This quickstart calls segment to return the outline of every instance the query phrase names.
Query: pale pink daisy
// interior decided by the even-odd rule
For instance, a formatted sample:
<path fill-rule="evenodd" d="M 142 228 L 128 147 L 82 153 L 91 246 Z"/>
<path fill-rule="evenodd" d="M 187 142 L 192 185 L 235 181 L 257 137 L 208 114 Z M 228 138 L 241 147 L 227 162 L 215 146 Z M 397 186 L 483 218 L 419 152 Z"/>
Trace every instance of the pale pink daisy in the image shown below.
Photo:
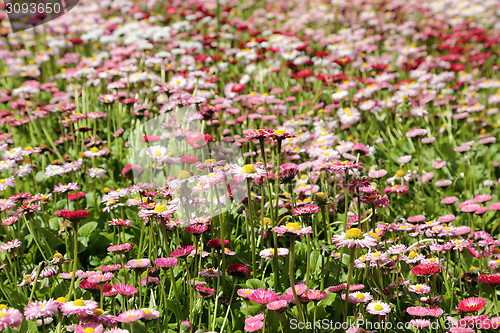
<path fill-rule="evenodd" d="M 363 233 L 360 229 L 356 228 L 351 228 L 346 232 L 342 232 L 341 235 L 334 235 L 332 240 L 338 247 L 342 247 L 346 246 L 351 248 L 356 246 L 362 248 L 369 248 L 373 247 L 377 245 L 377 241 L 374 237 L 367 233 Z"/>
<path fill-rule="evenodd" d="M 58 310 L 59 306 L 54 299 L 50 299 L 45 301 L 39 302 L 41 301 L 29 302 L 28 304 L 24 309 L 24 315 L 28 320 L 32 320 L 37 318 L 53 316 Z"/>
<path fill-rule="evenodd" d="M 366 311 L 371 314 L 378 315 L 386 315 L 391 312 L 391 308 L 390 304 L 380 301 L 373 301 L 368 304 L 366 308 Z"/>
<path fill-rule="evenodd" d="M 21 246 L 21 242 L 19 240 L 15 239 L 14 240 L 7 242 L 1 246 L 0 247 L 0 251 L 4 252 L 6 251 L 11 252 L 11 250 L 20 246 Z"/>
<path fill-rule="evenodd" d="M 430 290 L 431 288 L 426 284 L 415 284 L 417 285 L 412 285 L 408 286 L 408 290 L 417 294 L 427 294 Z"/>
<path fill-rule="evenodd" d="M 86 323 L 82 323 L 76 326 L 76 328 L 75 332 L 78 333 L 102 333 L 103 331 L 103 325 L 99 323 L 95 322 L 88 322 Z"/>
<path fill-rule="evenodd" d="M 144 312 L 140 310 L 135 309 L 131 309 L 124 312 L 119 315 L 118 314 L 117 320 L 120 322 L 130 323 L 135 322 L 143 318 L 144 316 Z"/>
<path fill-rule="evenodd" d="M 164 159 L 165 158 L 167 154 L 167 150 L 165 147 L 158 145 L 153 145 L 155 146 L 148 147 L 146 150 L 146 155 L 151 158 L 158 160 Z"/>
<path fill-rule="evenodd" d="M 271 230 L 276 232 L 278 236 L 280 236 L 286 233 L 291 235 L 295 235 L 300 236 L 308 234 L 312 234 L 313 231 L 311 226 L 303 228 L 302 229 L 298 223 L 291 222 L 289 223 L 288 223 L 284 226 L 279 226 L 272 228 L 274 229 Z"/>
<path fill-rule="evenodd" d="M 78 299 L 72 302 L 66 302 L 62 304 L 60 308 L 62 313 L 66 316 L 72 315 L 74 314 L 81 315 L 85 314 L 89 312 L 92 312 L 98 308 L 98 306 L 97 302 L 90 300 L 86 300 Z"/>
<path fill-rule="evenodd" d="M 281 300 L 277 300 L 267 304 L 267 309 L 276 311 L 284 308 L 288 306 L 288 302 L 282 299 Z"/>
<path fill-rule="evenodd" d="M 275 255 L 274 248 L 270 248 L 260 251 L 259 255 L 262 257 L 269 258 L 274 258 Z M 289 250 L 285 248 L 277 248 L 277 254 L 279 258 L 285 257 L 289 252 Z"/>
<path fill-rule="evenodd" d="M 151 308 L 144 308 L 140 310 L 144 312 L 143 320 L 149 320 L 147 321 L 153 320 L 159 318 L 160 313 L 156 310 Z"/>

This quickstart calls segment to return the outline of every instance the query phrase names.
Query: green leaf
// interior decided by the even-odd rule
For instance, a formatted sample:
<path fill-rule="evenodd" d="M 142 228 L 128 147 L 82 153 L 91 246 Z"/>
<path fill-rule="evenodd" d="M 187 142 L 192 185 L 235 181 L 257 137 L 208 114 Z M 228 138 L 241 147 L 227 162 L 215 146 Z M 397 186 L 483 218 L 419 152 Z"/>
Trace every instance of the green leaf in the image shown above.
<path fill-rule="evenodd" d="M 246 282 L 247 285 L 252 289 L 265 288 L 266 286 L 264 282 L 258 279 L 248 279 Z"/>
<path fill-rule="evenodd" d="M 78 236 L 81 237 L 86 237 L 90 235 L 96 228 L 98 223 L 96 222 L 89 222 L 79 228 L 78 232 Z"/>
<path fill-rule="evenodd" d="M 38 331 L 38 327 L 36 321 L 30 320 L 28 322 L 28 332 L 31 333 L 37 333 Z"/>

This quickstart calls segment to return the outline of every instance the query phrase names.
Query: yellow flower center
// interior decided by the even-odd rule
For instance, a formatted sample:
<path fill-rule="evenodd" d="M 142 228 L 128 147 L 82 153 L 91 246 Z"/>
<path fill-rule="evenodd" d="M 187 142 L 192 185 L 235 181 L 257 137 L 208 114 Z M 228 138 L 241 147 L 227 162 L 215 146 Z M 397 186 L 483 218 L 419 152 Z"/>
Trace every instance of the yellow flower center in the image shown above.
<path fill-rule="evenodd" d="M 96 147 L 93 147 L 91 150 L 92 153 L 96 153 L 100 150 Z"/>
<path fill-rule="evenodd" d="M 383 310 L 383 306 L 378 304 L 374 306 L 374 310 L 379 311 Z"/>
<path fill-rule="evenodd" d="M 153 313 L 148 309 L 147 309 L 143 311 L 143 313 L 148 315 Z"/>
<path fill-rule="evenodd" d="M 365 297 L 362 293 L 358 293 L 356 297 L 358 300 L 361 300 L 365 298 Z"/>
<path fill-rule="evenodd" d="M 205 164 L 209 164 L 217 162 L 213 159 L 208 159 L 204 161 Z"/>
<path fill-rule="evenodd" d="M 275 129 L 274 134 L 278 135 L 282 135 L 286 132 L 283 130 L 276 130 Z"/>
<path fill-rule="evenodd" d="M 104 314 L 104 310 L 99 308 L 93 311 L 94 316 L 95 315 L 100 315 Z"/>
<path fill-rule="evenodd" d="M 405 171 L 401 170 L 399 170 L 396 172 L 396 176 L 401 177 L 402 177 L 406 174 Z"/>
<path fill-rule="evenodd" d="M 63 259 L 63 255 L 59 253 L 55 253 L 57 254 L 54 254 L 53 259 L 59 259 L 59 260 Z"/>
<path fill-rule="evenodd" d="M 286 229 L 290 231 L 299 231 L 301 229 L 299 224 L 295 223 L 289 223 L 285 226 L 285 230 Z"/>
<path fill-rule="evenodd" d="M 87 333 L 94 333 L 95 331 L 93 328 L 89 327 L 83 330 L 85 331 L 82 332 Z"/>
<path fill-rule="evenodd" d="M 73 306 L 85 306 L 85 304 L 83 300 L 82 299 L 78 299 L 73 302 Z"/>
<path fill-rule="evenodd" d="M 156 213 L 160 213 L 163 212 L 167 210 L 167 207 L 165 205 L 161 204 L 159 205 L 154 208 L 154 212 Z"/>
<path fill-rule="evenodd" d="M 61 303 L 65 303 L 69 301 L 64 297 L 60 297 L 56 299 L 56 302 Z"/>
<path fill-rule="evenodd" d="M 421 286 L 417 286 L 416 285 L 415 290 L 420 290 L 424 288 Z"/>
<path fill-rule="evenodd" d="M 0 318 L 6 315 L 6 313 L 2 312 L 0 312 Z"/>
<path fill-rule="evenodd" d="M 346 233 L 345 238 L 348 239 L 355 239 L 360 240 L 364 239 L 364 236 L 361 230 L 357 228 L 350 228 Z"/>
<path fill-rule="evenodd" d="M 247 174 L 253 174 L 257 172 L 256 167 L 250 164 L 246 164 L 248 165 L 243 166 L 241 170 L 242 173 Z"/>
<path fill-rule="evenodd" d="M 9 308 L 4 304 L 0 304 L 0 310 L 7 309 Z"/>
<path fill-rule="evenodd" d="M 189 171 L 185 170 L 181 170 L 178 175 L 177 178 L 178 180 L 182 180 L 186 179 L 190 177 L 190 175 Z"/>
<path fill-rule="evenodd" d="M 417 253 L 413 251 L 411 251 L 409 255 L 410 260 L 411 259 L 414 259 L 417 255 Z"/>

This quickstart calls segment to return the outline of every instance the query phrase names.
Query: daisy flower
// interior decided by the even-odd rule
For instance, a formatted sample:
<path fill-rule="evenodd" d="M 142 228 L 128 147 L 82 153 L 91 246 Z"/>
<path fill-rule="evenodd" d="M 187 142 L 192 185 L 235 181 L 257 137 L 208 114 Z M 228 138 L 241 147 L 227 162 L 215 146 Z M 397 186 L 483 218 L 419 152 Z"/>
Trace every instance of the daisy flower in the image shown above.
<path fill-rule="evenodd" d="M 346 246 L 351 248 L 356 246 L 360 248 L 370 248 L 376 246 L 378 242 L 374 237 L 367 233 L 363 233 L 360 229 L 356 228 L 351 228 L 346 232 L 342 232 L 341 235 L 335 235 L 332 240 L 338 247 L 342 247 Z"/>
<path fill-rule="evenodd" d="M 276 300 L 266 305 L 267 309 L 275 311 L 285 308 L 288 306 L 288 302 L 284 300 Z"/>
<path fill-rule="evenodd" d="M 418 328 L 423 328 L 427 327 L 431 324 L 430 320 L 424 319 L 413 319 L 409 322 L 413 327 Z"/>
<path fill-rule="evenodd" d="M 252 293 L 255 290 L 251 289 L 239 289 L 237 292 L 238 295 L 243 298 L 249 298 L 249 297 Z"/>
<path fill-rule="evenodd" d="M 54 315 L 58 311 L 59 307 L 58 303 L 53 299 L 49 299 L 48 301 L 44 301 L 40 302 L 41 301 L 29 302 L 28 304 L 24 309 L 24 315 L 26 319 L 31 320 L 43 317 L 49 317 Z"/>
<path fill-rule="evenodd" d="M 269 248 L 267 249 L 263 250 L 258 254 L 262 257 L 269 258 L 274 258 L 275 255 L 274 248 Z M 278 257 L 282 258 L 289 254 L 289 250 L 285 248 L 277 248 L 278 254 L 277 252 Z"/>
<path fill-rule="evenodd" d="M 242 167 L 232 164 L 234 165 L 230 165 L 229 170 L 230 173 L 234 174 L 234 178 L 238 183 L 243 181 L 247 179 L 255 179 L 260 178 L 265 176 L 267 172 L 262 168 L 261 167 L 250 164 L 245 165 Z"/>
<path fill-rule="evenodd" d="M 160 313 L 157 310 L 149 308 L 144 308 L 140 310 L 143 311 L 144 314 L 143 319 L 148 321 L 153 320 L 159 318 Z"/>
<path fill-rule="evenodd" d="M 486 306 L 486 302 L 484 298 L 480 297 L 471 297 L 466 299 L 462 300 L 458 303 L 458 307 L 457 311 L 458 313 L 467 312 L 476 312 L 482 309 Z"/>
<path fill-rule="evenodd" d="M 391 308 L 390 304 L 380 301 L 373 301 L 367 305 L 366 310 L 368 313 L 376 315 L 386 315 L 391 312 Z"/>
<path fill-rule="evenodd" d="M 82 323 L 76 326 L 76 328 L 75 332 L 78 333 L 102 333 L 103 331 L 103 325 L 96 322 L 89 322 L 85 323 Z"/>
<path fill-rule="evenodd" d="M 373 296 L 368 292 L 362 293 L 364 292 L 355 292 L 349 294 L 348 301 L 351 303 L 366 303 L 372 300 L 373 300 Z M 343 294 L 341 298 L 344 300 L 345 300 L 345 294 Z"/>
<path fill-rule="evenodd" d="M 175 258 L 156 258 L 154 262 L 158 267 L 167 268 L 173 267 L 178 265 L 179 264 L 177 259 Z"/>
<path fill-rule="evenodd" d="M 412 285 L 408 286 L 408 290 L 417 294 L 428 294 L 431 288 L 426 284 L 415 284 L 417 285 Z"/>
<path fill-rule="evenodd" d="M 10 308 L 4 307 L 0 310 L 0 331 L 4 331 L 8 328 L 16 328 L 20 326 L 23 319 L 23 317 L 20 311 L 14 308 Z"/>
<path fill-rule="evenodd" d="M 167 149 L 165 147 L 158 145 L 153 145 L 155 146 L 148 147 L 146 150 L 146 155 L 151 158 L 158 160 L 160 160 L 166 157 L 167 153 Z"/>
<path fill-rule="evenodd" d="M 199 274 L 201 276 L 207 278 L 214 278 L 220 276 L 222 276 L 222 272 L 220 272 L 217 268 L 209 267 L 210 268 L 205 268 L 200 271 Z"/>
<path fill-rule="evenodd" d="M 14 178 L 15 177 L 7 177 L 9 178 L 1 179 L 0 180 L 0 191 L 4 191 L 5 190 L 9 187 L 14 187 L 16 186 L 16 182 Z"/>
<path fill-rule="evenodd" d="M 104 284 L 104 283 L 109 281 L 114 278 L 114 274 L 110 272 L 103 273 L 99 272 L 94 272 L 90 273 L 88 278 L 87 279 L 88 282 L 98 284 Z"/>
<path fill-rule="evenodd" d="M 260 288 L 253 291 L 248 298 L 250 299 L 248 300 L 261 304 L 267 304 L 272 302 L 276 300 L 277 296 L 277 295 L 274 291 L 270 290 L 265 290 L 264 288 Z"/>
<path fill-rule="evenodd" d="M 106 170 L 102 168 L 90 168 L 88 169 L 87 170 L 88 173 L 87 173 L 89 177 L 94 178 L 103 178 L 105 173 L 106 173 Z"/>
<path fill-rule="evenodd" d="M 78 299 L 73 302 L 67 302 L 63 304 L 62 304 L 60 308 L 62 313 L 66 316 L 72 315 L 75 314 L 79 315 L 83 315 L 89 312 L 92 312 L 98 308 L 98 306 L 97 302 L 90 300 L 86 300 Z"/>
<path fill-rule="evenodd" d="M 140 310 L 135 309 L 131 309 L 131 310 L 126 311 L 118 315 L 117 319 L 119 322 L 130 323 L 135 322 L 143 318 L 144 316 L 144 312 Z"/>
<path fill-rule="evenodd" d="M 425 308 L 421 306 L 413 306 L 415 307 L 411 307 L 407 308 L 406 312 L 411 315 L 413 316 L 417 316 L 422 317 L 427 316 L 428 313 L 426 308 Z"/>
<path fill-rule="evenodd" d="M 302 229 L 298 223 L 291 222 L 289 223 L 288 223 L 284 226 L 279 226 L 272 228 L 274 229 L 271 230 L 276 232 L 278 236 L 280 236 L 286 233 L 292 235 L 302 236 L 308 234 L 312 234 L 312 227 L 310 226 Z"/>
<path fill-rule="evenodd" d="M 7 242 L 1 246 L 0 247 L 0 251 L 4 252 L 6 251 L 11 252 L 11 250 L 20 246 L 21 246 L 22 243 L 19 240 L 15 239 L 14 240 Z"/>

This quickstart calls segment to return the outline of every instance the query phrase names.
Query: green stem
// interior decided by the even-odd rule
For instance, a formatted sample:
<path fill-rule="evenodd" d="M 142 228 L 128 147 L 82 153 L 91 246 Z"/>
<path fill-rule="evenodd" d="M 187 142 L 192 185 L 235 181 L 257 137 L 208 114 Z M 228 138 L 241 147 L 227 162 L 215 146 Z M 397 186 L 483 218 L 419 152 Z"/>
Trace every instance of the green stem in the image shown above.
<path fill-rule="evenodd" d="M 292 234 L 292 236 L 290 236 L 290 246 L 289 269 L 289 276 L 290 284 L 292 291 L 296 304 L 297 309 L 300 316 L 301 321 L 304 323 L 304 331 L 307 332 L 305 319 L 300 300 L 295 290 L 294 273 L 294 268 L 295 246 L 295 238 Z"/>
<path fill-rule="evenodd" d="M 66 298 L 69 300 L 74 291 L 74 286 L 76 274 L 77 266 L 78 243 L 78 224 L 74 222 L 73 226 L 74 234 L 74 249 L 73 266 L 72 277 L 70 285 L 70 289 L 68 293 Z M 73 295 L 75 300 L 76 299 L 76 295 Z"/>
<path fill-rule="evenodd" d="M 224 331 L 224 327 L 228 317 L 229 311 L 230 313 L 231 304 L 234 294 L 236 286 L 238 282 L 238 278 L 235 278 L 235 280 L 232 291 L 231 296 L 229 302 L 228 308 L 226 312 L 222 326 L 220 331 L 221 333 Z"/>
<path fill-rule="evenodd" d="M 251 232 L 250 237 L 251 235 L 252 255 L 252 275 L 254 279 L 256 276 L 257 271 L 256 266 L 256 252 L 255 235 L 255 231 L 253 218 L 251 196 L 251 179 L 247 179 L 247 197 L 249 209 L 249 217 L 251 228 Z"/>

